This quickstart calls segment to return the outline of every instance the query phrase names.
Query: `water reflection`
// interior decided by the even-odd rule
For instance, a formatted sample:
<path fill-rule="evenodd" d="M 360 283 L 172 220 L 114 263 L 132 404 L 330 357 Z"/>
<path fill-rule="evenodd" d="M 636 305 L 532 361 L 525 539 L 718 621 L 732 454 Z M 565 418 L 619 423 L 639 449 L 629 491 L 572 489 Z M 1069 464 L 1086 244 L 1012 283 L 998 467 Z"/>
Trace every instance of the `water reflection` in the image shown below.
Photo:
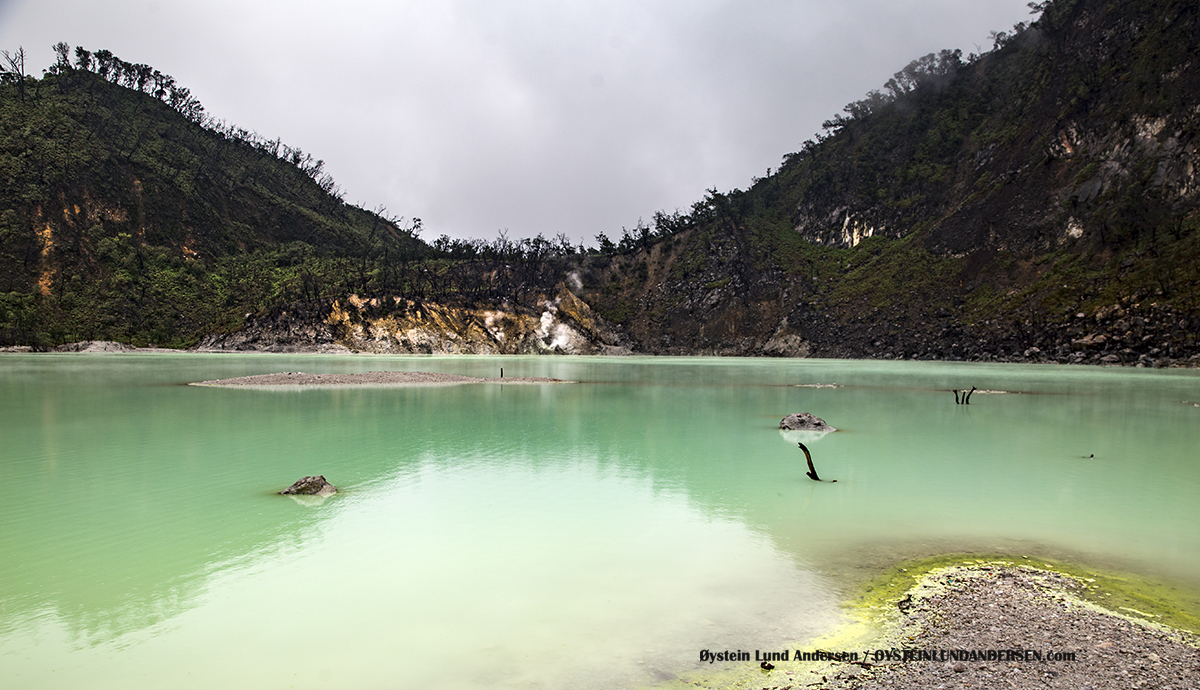
<path fill-rule="evenodd" d="M 812 444 L 820 440 L 832 432 L 828 431 L 816 431 L 790 430 L 780 429 L 779 433 L 783 440 L 789 444 L 794 446 L 800 442 L 807 444 Z"/>
<path fill-rule="evenodd" d="M 297 504 L 309 508 L 314 508 L 320 506 L 326 502 L 333 494 L 325 495 L 308 495 L 288 494 L 287 497 Z"/>

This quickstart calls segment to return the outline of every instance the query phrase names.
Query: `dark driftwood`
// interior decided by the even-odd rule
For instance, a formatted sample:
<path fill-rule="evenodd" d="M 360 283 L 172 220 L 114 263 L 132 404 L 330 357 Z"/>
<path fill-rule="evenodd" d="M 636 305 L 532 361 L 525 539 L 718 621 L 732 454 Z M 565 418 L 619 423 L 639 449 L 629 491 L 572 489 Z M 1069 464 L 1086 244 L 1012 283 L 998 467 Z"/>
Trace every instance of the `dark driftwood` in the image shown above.
<path fill-rule="evenodd" d="M 955 396 L 956 404 L 969 404 L 969 399 L 972 393 L 977 389 L 973 386 L 970 391 L 964 391 L 960 400 L 959 391 L 958 389 L 951 389 Z"/>
<path fill-rule="evenodd" d="M 802 442 L 798 442 L 798 446 L 804 453 L 807 459 L 808 471 L 806 472 L 807 476 L 815 481 L 827 481 L 825 480 L 821 480 L 815 469 L 810 452 Z M 831 482 L 837 482 L 836 478 L 835 480 L 828 480 Z"/>

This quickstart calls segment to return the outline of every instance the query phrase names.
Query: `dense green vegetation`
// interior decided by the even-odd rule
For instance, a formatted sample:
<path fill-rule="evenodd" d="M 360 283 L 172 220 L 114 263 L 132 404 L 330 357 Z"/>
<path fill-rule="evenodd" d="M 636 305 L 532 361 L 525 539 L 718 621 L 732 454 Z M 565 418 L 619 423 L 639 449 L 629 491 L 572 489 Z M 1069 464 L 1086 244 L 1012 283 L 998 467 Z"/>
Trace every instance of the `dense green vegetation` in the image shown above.
<path fill-rule="evenodd" d="M 104 51 L 76 50 L 77 64 L 68 64 L 66 45 L 59 45 L 59 61 L 39 80 L 20 73 L 21 61 L 11 59 L 0 88 L 0 342 L 48 345 L 91 338 L 179 346 L 206 332 L 238 326 L 245 313 L 276 305 L 364 288 L 399 289 L 412 278 L 412 265 L 429 251 L 416 237 L 421 221 L 405 221 L 344 204 L 333 181 L 309 154 L 207 118 L 201 105 L 171 78 L 143 65 L 131 65 Z"/>
<path fill-rule="evenodd" d="M 430 246 L 419 240 L 421 223 L 345 204 L 337 185 L 311 154 L 215 119 L 176 80 L 148 66 L 129 63 L 104 50 L 74 49 L 58 44 L 58 60 L 40 80 L 27 76 L 19 53 L 0 77 L 0 343 L 49 346 L 92 338 L 184 347 L 206 333 L 239 328 L 247 316 L 299 301 L 329 301 L 353 292 L 362 296 L 399 295 L 414 299 L 465 301 L 514 299 L 562 279 L 564 265 L 583 252 L 564 237 L 464 241 L 441 237 Z"/>

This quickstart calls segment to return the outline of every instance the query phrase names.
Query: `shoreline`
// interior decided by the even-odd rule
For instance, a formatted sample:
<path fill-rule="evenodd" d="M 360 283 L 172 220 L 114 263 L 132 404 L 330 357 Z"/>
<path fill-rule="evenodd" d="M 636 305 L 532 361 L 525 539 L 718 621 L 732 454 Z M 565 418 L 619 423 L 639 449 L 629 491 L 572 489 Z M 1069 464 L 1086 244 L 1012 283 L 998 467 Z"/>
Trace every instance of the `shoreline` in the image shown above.
<path fill-rule="evenodd" d="M 1023 687 L 1038 686 L 1102 690 L 1144 687 L 1200 687 L 1200 638 L 1195 631 L 1174 628 L 1100 606 L 1084 596 L 1095 580 L 1005 559 L 931 569 L 893 603 L 896 612 L 887 625 L 887 649 L 900 649 L 900 659 L 870 660 L 871 667 L 842 664 L 827 688 L 894 688 L 900 690 L 937 687 Z M 948 651 L 966 652 L 966 659 L 947 659 Z"/>
<path fill-rule="evenodd" d="M 748 660 L 720 669 L 703 669 L 680 673 L 678 679 L 652 686 L 661 689 L 686 687 L 851 690 L 925 690 L 933 688 L 1090 688 L 1094 690 L 1125 690 L 1129 688 L 1200 688 L 1200 619 L 1182 610 L 1177 618 L 1193 628 L 1174 627 L 1149 620 L 1162 615 L 1120 605 L 1127 596 L 1138 596 L 1136 588 L 1119 592 L 1126 579 L 1043 562 L 1039 559 L 958 555 L 900 563 L 866 584 L 846 604 L 848 620 L 832 632 L 789 649 L 761 653 L 787 655 L 770 661 L 771 671 L 759 666 L 760 649 L 751 651 Z M 795 657 L 799 652 L 825 658 L 815 661 Z M 1104 604 L 1094 602 L 1116 594 Z"/>
<path fill-rule="evenodd" d="M 388 356 L 429 354 L 471 356 L 477 353 L 382 353 L 350 349 L 340 345 L 329 346 L 295 347 L 280 350 L 266 349 L 234 350 L 215 348 L 196 348 L 177 349 L 152 346 L 142 347 L 111 341 L 82 341 L 47 349 L 24 345 L 1 346 L 0 353 L 33 354 L 138 354 L 161 353 L 226 354 L 353 355 L 384 355 Z M 1035 360 L 992 357 L 973 359 L 867 357 L 831 358 L 855 361 L 930 362 L 951 363 L 1008 364 L 1042 364 L 1046 365 L 1168 369 L 1200 369 L 1200 354 L 1191 358 L 1158 360 L 1151 366 L 1139 361 L 1120 362 Z M 725 356 L 711 353 L 697 353 L 681 355 L 630 351 L 618 354 L 608 353 L 572 356 L 718 357 Z M 766 355 L 733 355 L 737 357 L 775 359 Z M 796 357 L 791 359 L 832 359 L 828 357 Z M 502 356 L 487 354 L 479 356 Z"/>

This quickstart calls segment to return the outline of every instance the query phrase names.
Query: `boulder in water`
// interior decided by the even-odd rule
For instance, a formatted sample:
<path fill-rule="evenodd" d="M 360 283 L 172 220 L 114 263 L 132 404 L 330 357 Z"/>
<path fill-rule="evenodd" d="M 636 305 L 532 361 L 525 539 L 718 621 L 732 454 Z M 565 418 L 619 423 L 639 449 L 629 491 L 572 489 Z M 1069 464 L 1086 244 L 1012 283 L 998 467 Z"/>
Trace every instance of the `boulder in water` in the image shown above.
<path fill-rule="evenodd" d="M 830 426 L 823 420 L 810 413 L 803 412 L 790 414 L 781 420 L 779 427 L 781 430 L 798 431 L 807 431 L 825 433 L 837 430 Z"/>
<path fill-rule="evenodd" d="M 322 476 L 307 476 L 302 478 L 286 489 L 278 493 L 284 495 L 304 495 L 327 496 L 336 493 L 337 489 Z"/>

